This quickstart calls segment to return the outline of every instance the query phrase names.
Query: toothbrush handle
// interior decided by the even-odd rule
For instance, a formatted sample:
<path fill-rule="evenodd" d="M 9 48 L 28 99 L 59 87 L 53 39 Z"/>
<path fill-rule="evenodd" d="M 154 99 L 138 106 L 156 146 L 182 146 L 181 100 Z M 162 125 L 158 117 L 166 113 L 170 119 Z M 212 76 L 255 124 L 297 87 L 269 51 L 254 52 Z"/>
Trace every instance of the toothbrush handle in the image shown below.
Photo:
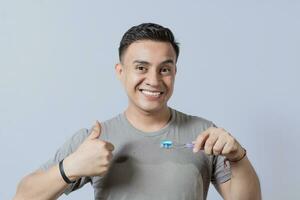
<path fill-rule="evenodd" d="M 192 143 L 186 143 L 185 146 L 187 148 L 193 148 L 194 146 L 194 144 Z"/>

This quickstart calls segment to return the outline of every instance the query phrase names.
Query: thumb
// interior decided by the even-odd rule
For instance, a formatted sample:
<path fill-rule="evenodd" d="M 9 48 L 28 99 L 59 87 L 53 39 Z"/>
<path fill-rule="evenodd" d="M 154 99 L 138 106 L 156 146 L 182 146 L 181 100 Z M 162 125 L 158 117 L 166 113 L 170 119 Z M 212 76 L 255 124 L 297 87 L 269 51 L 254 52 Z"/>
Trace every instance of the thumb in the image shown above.
<path fill-rule="evenodd" d="M 96 123 L 93 127 L 92 131 L 88 137 L 88 139 L 96 139 L 100 137 L 101 133 L 101 126 L 99 122 L 97 120 Z"/>

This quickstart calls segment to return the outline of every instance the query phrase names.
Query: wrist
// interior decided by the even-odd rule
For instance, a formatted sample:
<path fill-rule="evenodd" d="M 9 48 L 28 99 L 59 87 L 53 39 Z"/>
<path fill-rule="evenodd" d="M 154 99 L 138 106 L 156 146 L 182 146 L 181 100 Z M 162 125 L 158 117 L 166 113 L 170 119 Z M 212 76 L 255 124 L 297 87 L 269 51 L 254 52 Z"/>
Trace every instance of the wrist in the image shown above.
<path fill-rule="evenodd" d="M 63 160 L 63 166 L 64 172 L 66 176 L 70 181 L 74 181 L 78 179 L 79 178 L 81 177 L 76 172 L 76 168 L 73 167 L 77 165 L 74 165 L 73 162 L 72 155 L 71 155 L 67 157 Z"/>
<path fill-rule="evenodd" d="M 246 148 L 245 150 L 242 146 L 241 148 L 241 152 L 240 150 L 241 154 L 240 152 L 239 155 L 233 158 L 227 158 L 225 159 L 231 163 L 236 163 L 240 161 L 246 157 L 247 153 Z"/>

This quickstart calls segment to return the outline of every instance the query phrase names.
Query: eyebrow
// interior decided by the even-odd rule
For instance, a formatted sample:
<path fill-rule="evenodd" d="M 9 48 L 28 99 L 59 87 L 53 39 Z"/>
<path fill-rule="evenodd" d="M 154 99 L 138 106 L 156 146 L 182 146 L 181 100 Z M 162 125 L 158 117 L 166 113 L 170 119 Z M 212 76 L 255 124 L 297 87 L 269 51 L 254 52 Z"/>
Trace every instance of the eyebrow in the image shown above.
<path fill-rule="evenodd" d="M 162 62 L 161 64 L 174 64 L 174 61 L 172 59 L 168 59 L 168 60 Z"/>
<path fill-rule="evenodd" d="M 150 65 L 150 63 L 146 61 L 140 60 L 136 60 L 132 63 L 136 64 L 134 63 L 139 64 Z M 172 59 L 168 59 L 166 60 L 161 63 L 160 62 L 160 66 L 162 64 L 174 64 L 174 61 Z"/>
<path fill-rule="evenodd" d="M 136 60 L 132 63 L 136 64 L 134 63 L 138 64 L 149 65 L 150 63 L 146 61 L 140 60 Z"/>

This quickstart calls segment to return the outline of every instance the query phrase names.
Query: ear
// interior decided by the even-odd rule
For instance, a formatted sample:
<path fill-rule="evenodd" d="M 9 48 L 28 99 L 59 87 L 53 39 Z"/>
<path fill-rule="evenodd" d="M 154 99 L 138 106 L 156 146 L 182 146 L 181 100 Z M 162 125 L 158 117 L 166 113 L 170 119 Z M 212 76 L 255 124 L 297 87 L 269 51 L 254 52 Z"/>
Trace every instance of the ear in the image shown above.
<path fill-rule="evenodd" d="M 118 79 L 121 80 L 123 72 L 123 67 L 121 63 L 117 63 L 115 66 L 115 72 L 117 76 Z"/>

